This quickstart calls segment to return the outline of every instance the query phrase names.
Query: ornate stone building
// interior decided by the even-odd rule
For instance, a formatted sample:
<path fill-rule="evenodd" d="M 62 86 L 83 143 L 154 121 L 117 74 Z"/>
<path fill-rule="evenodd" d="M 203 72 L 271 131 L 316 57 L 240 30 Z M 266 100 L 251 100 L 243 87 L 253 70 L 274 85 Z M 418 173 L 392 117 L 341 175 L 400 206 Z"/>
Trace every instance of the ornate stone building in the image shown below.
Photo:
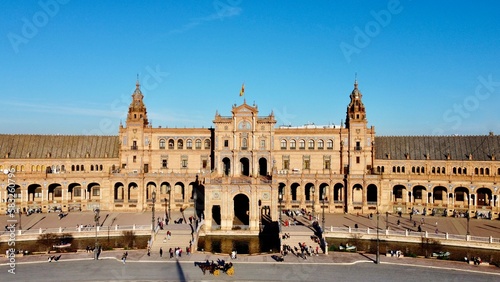
<path fill-rule="evenodd" d="M 368 127 L 366 112 L 357 81 L 350 96 L 345 126 L 276 126 L 274 115 L 260 116 L 256 105 L 234 105 L 229 116 L 215 115 L 212 128 L 173 128 L 151 127 L 139 83 L 133 94 L 125 126 L 120 125 L 118 136 L 4 135 L 0 135 L 0 169 L 14 171 L 15 192 L 9 196 L 7 174 L 3 174 L 1 180 L 1 212 L 7 212 L 7 197 L 15 198 L 16 207 L 25 212 L 31 209 L 72 211 L 93 209 L 141 212 L 151 210 L 153 205 L 153 191 L 156 210 L 168 214 L 170 210 L 194 206 L 199 217 L 204 217 L 207 230 L 232 230 L 241 225 L 253 232 L 258 232 L 262 220 L 278 220 L 279 205 L 284 209 L 305 209 L 319 213 L 324 209 L 329 213 L 415 212 L 450 216 L 470 211 L 472 216 L 499 218 L 499 198 L 500 162 L 495 159 L 500 149 L 500 138 L 492 133 L 484 136 L 416 136 L 384 137 L 376 136 L 374 127 Z"/>

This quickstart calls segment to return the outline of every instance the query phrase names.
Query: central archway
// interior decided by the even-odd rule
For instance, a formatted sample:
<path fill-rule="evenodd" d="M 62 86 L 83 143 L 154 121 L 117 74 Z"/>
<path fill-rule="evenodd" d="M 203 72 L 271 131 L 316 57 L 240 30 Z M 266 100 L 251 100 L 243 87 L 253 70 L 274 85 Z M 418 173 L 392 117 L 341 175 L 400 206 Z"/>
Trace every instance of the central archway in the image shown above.
<path fill-rule="evenodd" d="M 233 226 L 240 225 L 249 225 L 249 199 L 246 195 L 242 194 L 239 194 L 234 197 L 233 201 L 234 209 L 234 213 Z"/>

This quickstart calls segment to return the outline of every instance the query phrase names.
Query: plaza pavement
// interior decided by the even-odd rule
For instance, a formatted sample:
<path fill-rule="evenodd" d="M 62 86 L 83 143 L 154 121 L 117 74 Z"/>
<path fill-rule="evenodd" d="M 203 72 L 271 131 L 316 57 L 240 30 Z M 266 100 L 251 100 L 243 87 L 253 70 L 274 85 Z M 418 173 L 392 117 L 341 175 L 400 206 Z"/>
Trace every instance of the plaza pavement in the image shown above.
<path fill-rule="evenodd" d="M 327 255 L 321 254 L 317 256 L 311 256 L 306 260 L 290 255 L 286 257 L 284 262 L 277 262 L 268 254 L 246 255 L 240 254 L 237 260 L 233 260 L 236 268 L 238 264 L 248 263 L 315 264 L 341 264 L 374 263 L 375 255 L 371 254 L 339 252 L 331 252 Z M 22 223 L 23 229 L 30 229 L 64 227 L 74 227 L 78 224 L 93 224 L 94 216 L 92 212 L 72 212 L 61 220 L 55 213 L 41 214 L 35 214 L 28 216 L 23 216 Z M 494 266 L 479 266 L 469 265 L 464 262 L 460 262 L 418 258 L 404 258 L 387 257 L 381 254 L 380 258 L 381 264 L 392 264 L 442 268 L 469 271 L 491 272 L 500 275 L 500 269 Z M 184 255 L 177 259 L 169 259 L 167 251 L 161 259 L 158 252 L 152 252 L 150 257 L 146 255 L 146 250 L 130 250 L 127 262 L 138 263 L 143 263 L 164 261 L 167 263 L 197 261 L 217 261 L 218 258 L 230 261 L 229 254 L 217 254 L 202 252 L 197 252 L 188 256 Z M 425 231 L 434 232 L 437 227 L 440 232 L 447 232 L 451 234 L 465 234 L 467 230 L 467 220 L 462 218 L 424 216 L 425 224 L 421 227 Z M 152 218 L 150 212 L 140 213 L 125 213 L 101 212 L 101 222 L 103 226 L 126 225 L 144 225 L 151 224 Z M 376 214 L 371 218 L 367 215 L 335 214 L 325 214 L 325 226 L 346 227 L 354 227 L 355 223 L 360 228 L 376 228 Z M 500 238 L 500 220 L 470 219 L 470 235 L 477 236 Z M 379 220 L 379 227 L 384 229 L 387 222 L 390 229 L 397 230 L 414 229 L 413 220 L 417 222 L 417 227 L 421 220 L 422 216 L 414 216 L 411 222 L 408 215 L 399 216 L 391 215 L 386 219 L 386 214 L 381 214 Z M 15 257 L 17 263 L 47 263 L 48 254 Z M 84 252 L 62 254 L 61 260 L 93 260 L 93 254 Z M 112 251 L 104 251 L 101 255 L 100 259 L 120 260 L 124 250 L 116 250 Z M 288 233 L 293 237 L 294 232 L 304 232 L 305 226 L 283 227 L 283 232 Z M 7 225 L 7 216 L 0 216 L 0 224 Z M 0 258 L 0 264 L 7 264 L 7 258 L 3 254 Z M 172 212 L 172 218 L 176 219 L 182 216 L 180 212 Z M 187 218 L 193 213 L 191 209 L 184 212 Z M 318 213 L 318 222 L 322 223 L 322 214 Z M 158 217 L 163 217 L 164 213 L 159 213 Z M 399 219 L 400 225 L 396 224 Z"/>
<path fill-rule="evenodd" d="M 467 220 L 464 218 L 440 217 L 415 215 L 410 222 L 409 215 L 406 214 L 401 217 L 393 214 L 389 215 L 386 222 L 386 214 L 380 214 L 379 223 L 379 228 L 386 228 L 386 223 L 391 230 L 404 230 L 409 229 L 415 231 L 423 218 L 425 223 L 421 226 L 422 230 L 434 233 L 437 228 L 439 233 L 446 233 L 460 235 L 465 235 L 467 232 Z M 21 221 L 22 229 L 26 230 L 63 227 L 64 228 L 73 228 L 80 224 L 94 224 L 94 214 L 91 212 L 72 212 L 60 220 L 58 214 L 54 213 L 33 214 L 29 216 L 23 215 Z M 375 229 L 377 225 L 377 221 L 375 213 L 371 219 L 368 214 L 325 214 L 325 226 L 327 230 L 330 226 L 339 227 L 353 227 L 357 224 L 359 228 L 368 228 Z M 121 226 L 130 225 L 150 225 L 152 221 L 152 217 L 151 212 L 135 213 L 123 213 L 100 211 L 101 226 L 113 226 L 117 225 Z M 470 236 L 475 236 L 500 238 L 500 220 L 496 220 L 478 219 L 472 218 L 469 223 Z M 0 226 L 7 225 L 8 216 L 2 215 L 0 218 Z M 172 211 L 172 219 L 177 219 L 183 216 L 178 211 Z M 322 223 L 322 212 L 316 212 L 316 217 L 321 225 Z M 193 214 L 192 208 L 185 210 L 186 219 Z M 165 213 L 161 211 L 157 211 L 155 217 L 165 217 Z M 288 228 L 293 231 L 293 226 L 288 227 L 284 227 L 283 232 L 287 232 Z M 414 227 L 413 221 L 417 222 L 417 227 Z M 0 235 L 4 232 L 3 227 L 0 231 Z M 396 224 L 399 219 L 400 225 Z"/>

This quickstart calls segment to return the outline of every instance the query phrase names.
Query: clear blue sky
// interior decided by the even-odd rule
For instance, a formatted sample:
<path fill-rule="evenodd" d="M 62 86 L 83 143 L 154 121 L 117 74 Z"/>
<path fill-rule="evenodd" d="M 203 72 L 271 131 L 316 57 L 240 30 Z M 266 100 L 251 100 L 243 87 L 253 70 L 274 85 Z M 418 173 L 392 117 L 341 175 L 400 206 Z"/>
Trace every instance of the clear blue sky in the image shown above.
<path fill-rule="evenodd" d="M 243 81 L 246 89 L 244 97 L 249 104 L 256 103 L 262 116 L 274 111 L 279 124 L 302 125 L 309 122 L 317 124 L 338 124 L 344 119 L 356 72 L 366 109 L 369 126 L 374 125 L 378 135 L 479 135 L 500 130 L 500 1 L 333 1 L 226 0 L 204 1 L 97 1 L 58 0 L 22 1 L 0 1 L 0 82 L 3 88 L 1 101 L 3 121 L 0 125 L 0 133 L 83 134 L 117 135 L 120 121 L 124 121 L 138 73 L 141 82 L 149 117 L 155 127 L 210 127 L 216 111 L 224 115 L 230 115 L 232 105 L 242 103 L 244 99 L 238 96 Z"/>

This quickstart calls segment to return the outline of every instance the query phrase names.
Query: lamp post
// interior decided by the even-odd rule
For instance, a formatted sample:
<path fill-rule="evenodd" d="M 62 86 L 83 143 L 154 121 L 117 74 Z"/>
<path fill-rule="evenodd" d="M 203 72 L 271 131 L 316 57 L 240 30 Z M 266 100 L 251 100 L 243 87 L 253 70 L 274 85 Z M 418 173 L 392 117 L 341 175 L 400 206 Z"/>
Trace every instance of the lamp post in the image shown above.
<path fill-rule="evenodd" d="M 325 230 L 325 207 L 326 189 L 325 189 L 322 194 L 322 229 L 324 233 Z"/>
<path fill-rule="evenodd" d="M 171 218 L 171 187 L 169 186 L 167 186 L 168 200 L 168 218 L 167 225 L 170 220 Z"/>
<path fill-rule="evenodd" d="M 315 188 L 314 185 L 311 189 L 312 193 L 312 218 L 314 222 L 315 220 Z"/>
<path fill-rule="evenodd" d="M 155 205 L 156 195 L 156 191 L 153 191 L 152 194 L 152 231 L 151 240 L 153 240 L 155 229 Z"/>
<path fill-rule="evenodd" d="M 389 216 L 389 212 L 387 210 L 386 215 L 386 230 L 390 229 L 389 228 L 389 226 L 388 223 L 389 225 L 388 220 Z"/>
<path fill-rule="evenodd" d="M 100 211 L 99 208 L 96 208 L 94 211 L 95 230 L 95 242 L 94 255 L 94 259 L 97 260 L 98 260 L 99 251 L 98 246 L 97 232 L 98 230 L 100 216 L 99 215 Z"/>
<path fill-rule="evenodd" d="M 194 219 L 197 223 L 197 196 L 196 189 L 195 189 L 193 197 L 194 201 Z"/>
<path fill-rule="evenodd" d="M 282 225 L 281 227 L 282 221 L 282 208 L 281 203 L 282 205 L 283 194 L 280 192 L 278 196 L 279 204 L 279 231 L 280 237 L 281 239 Z"/>
<path fill-rule="evenodd" d="M 380 253 L 379 236 L 379 216 L 380 214 L 378 210 L 377 211 L 377 236 L 376 249 L 377 247 L 376 254 L 376 264 L 380 264 Z"/>
<path fill-rule="evenodd" d="M 467 222 L 467 236 L 471 235 L 470 234 L 470 215 L 468 210 L 467 212 L 467 216 L 466 214 Z"/>

